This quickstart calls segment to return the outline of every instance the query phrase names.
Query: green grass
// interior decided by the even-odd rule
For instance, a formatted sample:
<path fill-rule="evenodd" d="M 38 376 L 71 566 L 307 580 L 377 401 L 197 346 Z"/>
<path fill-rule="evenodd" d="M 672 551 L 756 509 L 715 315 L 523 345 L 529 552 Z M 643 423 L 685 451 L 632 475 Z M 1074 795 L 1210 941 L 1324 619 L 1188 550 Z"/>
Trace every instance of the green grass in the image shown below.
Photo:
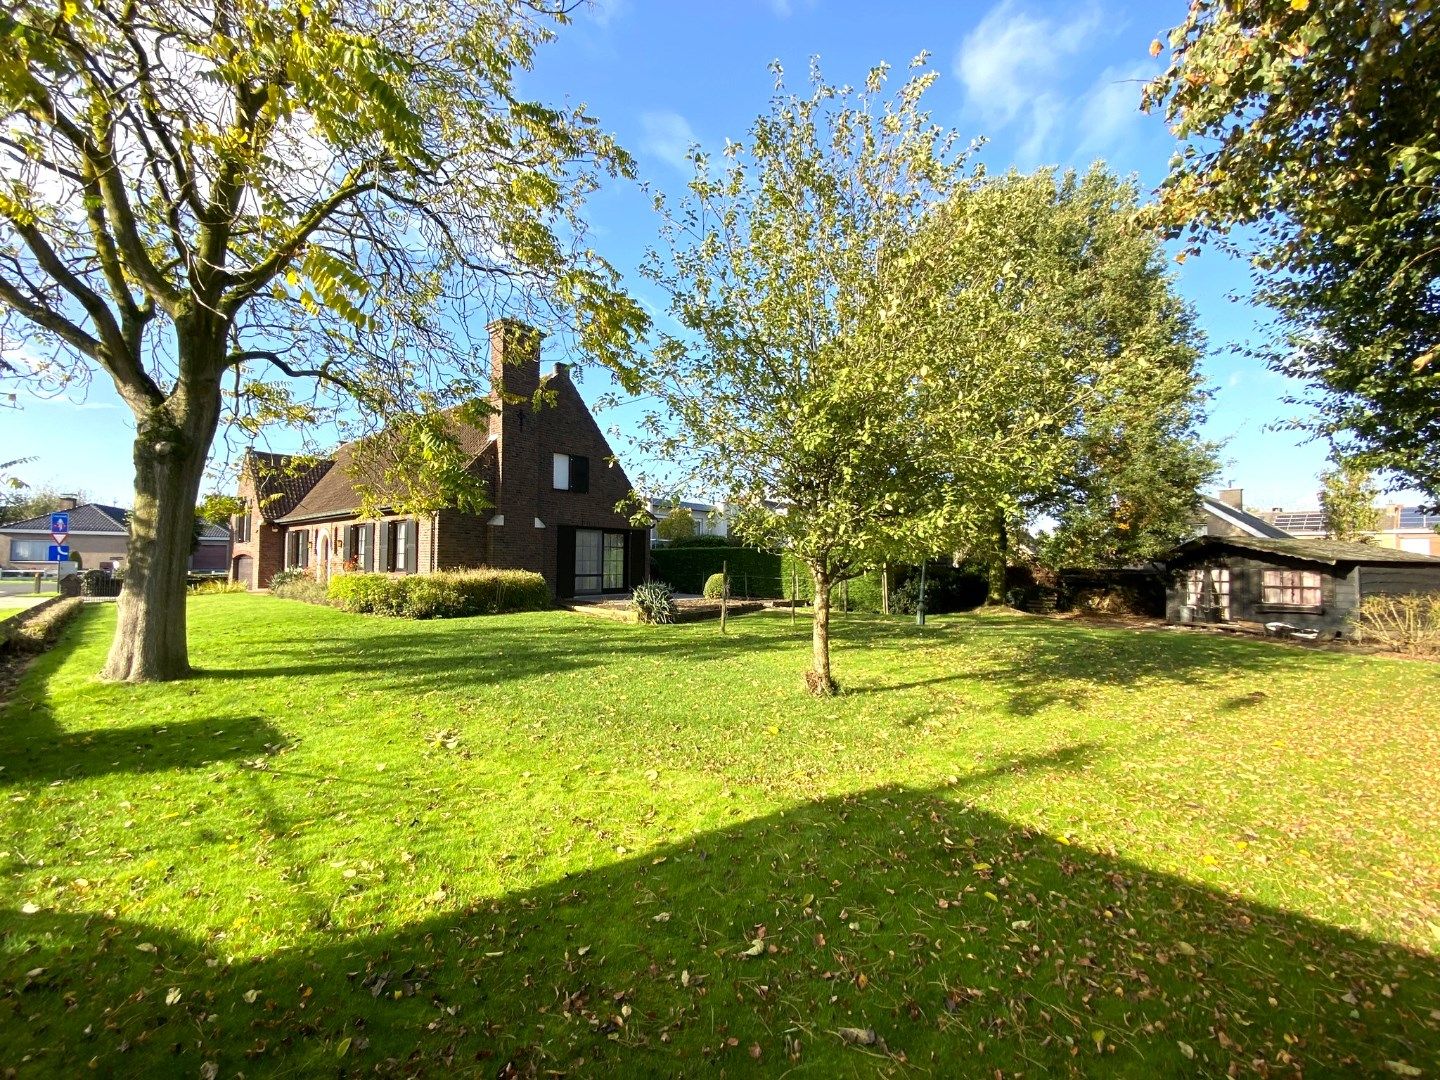
<path fill-rule="evenodd" d="M 227 595 L 191 600 L 192 658 L 204 674 L 186 683 L 131 688 L 95 683 L 115 613 L 91 606 L 29 672 L 0 724 L 0 1071 L 194 1076 L 212 1062 L 221 1076 L 279 1073 L 762 1075 L 1220 1074 L 1433 1071 L 1440 1054 L 1440 666 L 1190 633 L 1105 630 L 1009 615 L 935 619 L 923 634 L 907 621 L 855 616 L 837 621 L 838 699 L 805 697 L 806 627 L 778 614 L 743 617 L 721 638 L 714 623 L 648 628 L 560 612 L 423 623 L 368 618 L 266 597 Z M 845 1044 L 841 1028 L 874 1029 L 876 1045 Z"/>

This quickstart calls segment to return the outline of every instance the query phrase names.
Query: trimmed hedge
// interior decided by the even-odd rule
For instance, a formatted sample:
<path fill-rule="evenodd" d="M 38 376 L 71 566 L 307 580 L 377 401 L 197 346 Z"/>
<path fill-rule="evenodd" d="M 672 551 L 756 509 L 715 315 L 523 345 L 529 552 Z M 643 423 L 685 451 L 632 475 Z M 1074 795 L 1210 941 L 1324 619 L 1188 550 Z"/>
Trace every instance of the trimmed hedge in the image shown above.
<path fill-rule="evenodd" d="M 52 644 L 63 625 L 76 615 L 83 606 L 83 600 L 77 597 L 47 601 L 0 624 L 0 651 L 41 652 Z"/>
<path fill-rule="evenodd" d="M 813 578 L 804 562 L 788 554 L 781 557 L 782 585 L 782 597 L 787 600 L 795 599 L 808 606 L 813 600 Z M 882 576 L 878 568 L 848 581 L 849 609 L 853 611 L 882 612 Z M 843 607 L 845 583 L 831 587 L 831 606 L 837 609 Z M 792 594 L 792 582 L 795 587 Z"/>
<path fill-rule="evenodd" d="M 551 594 L 542 575 L 530 571 L 478 568 L 443 571 L 420 575 L 394 576 L 370 573 L 348 573 L 330 578 L 327 595 L 330 603 L 349 612 L 423 619 L 457 617 L 544 609 L 551 605 Z"/>
<path fill-rule="evenodd" d="M 719 573 L 728 562 L 731 598 L 778 598 L 783 595 L 781 581 L 781 557 L 777 554 L 752 548 L 732 546 L 673 546 L 652 549 L 651 558 L 659 578 L 671 584 L 679 593 L 702 594 L 707 578 Z"/>

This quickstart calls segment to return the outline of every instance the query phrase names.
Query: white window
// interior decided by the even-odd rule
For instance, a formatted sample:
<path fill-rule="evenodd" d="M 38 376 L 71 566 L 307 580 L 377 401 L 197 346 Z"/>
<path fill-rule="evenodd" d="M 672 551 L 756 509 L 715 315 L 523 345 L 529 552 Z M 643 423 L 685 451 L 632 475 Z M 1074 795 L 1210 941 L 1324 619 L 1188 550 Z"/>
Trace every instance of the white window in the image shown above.
<path fill-rule="evenodd" d="M 1211 617 L 1226 620 L 1230 619 L 1230 577 L 1228 568 L 1210 567 L 1201 567 L 1188 571 L 1185 581 L 1186 590 L 1185 605 Z"/>
<path fill-rule="evenodd" d="M 1431 547 L 1431 539 L 1424 537 L 1405 537 L 1400 539 L 1399 549 L 1403 551 L 1429 555 Z"/>
<path fill-rule="evenodd" d="M 1322 577 L 1320 573 L 1290 570 L 1264 570 L 1262 578 L 1262 603 L 1270 606 L 1320 608 L 1323 603 Z"/>
<path fill-rule="evenodd" d="M 35 541 L 25 540 L 12 540 L 10 558 L 14 561 L 30 562 L 35 561 L 41 562 L 48 561 L 49 549 L 52 541 L 42 540 Z"/>
<path fill-rule="evenodd" d="M 558 490 L 570 490 L 570 459 L 568 455 L 560 454 L 553 454 L 553 489 Z"/>

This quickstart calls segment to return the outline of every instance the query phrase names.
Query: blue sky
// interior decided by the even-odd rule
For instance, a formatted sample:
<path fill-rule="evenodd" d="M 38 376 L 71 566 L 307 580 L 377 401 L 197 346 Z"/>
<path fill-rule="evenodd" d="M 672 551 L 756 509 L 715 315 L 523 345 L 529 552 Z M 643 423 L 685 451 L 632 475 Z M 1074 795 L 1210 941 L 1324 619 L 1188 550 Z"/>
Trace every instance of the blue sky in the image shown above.
<path fill-rule="evenodd" d="M 691 141 L 717 150 L 727 137 L 741 138 L 771 98 L 770 61 L 779 58 L 793 87 L 802 91 L 811 56 L 817 56 L 828 80 L 858 85 L 880 60 L 899 70 L 924 50 L 940 77 L 926 101 L 936 121 L 990 141 L 980 155 L 989 168 L 1086 165 L 1098 157 L 1122 174 L 1134 173 L 1147 192 L 1164 176 L 1173 143 L 1161 118 L 1138 112 L 1139 85 L 1164 62 L 1149 55 L 1149 44 L 1183 18 L 1185 1 L 1056 3 L 1033 0 L 879 3 L 868 0 L 603 0 L 578 12 L 521 82 L 523 92 L 542 101 L 584 103 L 638 160 L 641 181 L 665 192 L 681 193 L 688 171 L 684 156 Z M 1312 507 L 1326 450 L 1294 433 L 1265 429 L 1296 412 L 1279 399 L 1294 386 L 1257 363 L 1231 353 L 1231 347 L 1255 338 L 1262 314 L 1231 294 L 1247 291 L 1246 266 L 1212 250 L 1177 267 L 1180 292 L 1195 305 L 1210 346 L 1203 370 L 1215 394 L 1206 435 L 1226 441 L 1224 479 L 1244 488 L 1250 506 Z M 84 490 L 100 501 L 129 504 L 131 422 L 101 376 L 83 401 L 38 401 L 21 394 L 19 410 L 0 409 L 0 460 L 36 454 L 26 478 Z M 656 311 L 665 304 L 634 271 L 657 228 L 649 196 L 638 185 L 623 181 L 596 193 L 589 213 L 596 248 L 624 271 L 630 289 Z M 602 427 L 633 430 L 635 406 L 602 414 Z M 612 387 L 594 370 L 582 381 L 582 393 L 592 402 Z M 639 455 L 619 440 L 615 448 L 628 463 Z"/>

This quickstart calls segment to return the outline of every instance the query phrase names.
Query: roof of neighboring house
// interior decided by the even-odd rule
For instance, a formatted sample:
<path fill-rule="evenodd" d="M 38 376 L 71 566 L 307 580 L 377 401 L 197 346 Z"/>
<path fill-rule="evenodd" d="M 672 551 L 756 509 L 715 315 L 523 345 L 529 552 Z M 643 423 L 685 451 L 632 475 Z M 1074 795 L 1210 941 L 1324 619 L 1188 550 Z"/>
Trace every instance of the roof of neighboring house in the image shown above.
<path fill-rule="evenodd" d="M 665 498 L 650 498 L 650 508 L 654 511 L 670 511 L 676 509 L 685 509 L 695 512 L 710 513 L 719 509 L 715 504 L 685 500 L 679 500 L 678 503 Z"/>
<path fill-rule="evenodd" d="M 271 519 L 284 525 L 353 514 L 358 509 L 361 499 L 355 488 L 354 451 L 358 440 L 341 445 L 325 463 L 326 468 L 315 477 L 310 486 L 284 513 L 274 513 Z M 452 433 L 473 464 L 491 445 L 487 427 L 453 422 Z"/>
<path fill-rule="evenodd" d="M 101 504 L 88 503 L 66 510 L 55 510 L 67 514 L 69 519 L 69 533 L 74 534 L 106 534 L 122 536 L 128 535 L 127 523 L 130 512 L 123 508 Z M 50 513 L 1 526 L 0 533 L 50 533 Z M 205 522 L 199 540 L 211 542 L 230 541 L 229 528 Z"/>
<path fill-rule="evenodd" d="M 1211 496 L 1201 495 L 1201 505 L 1204 510 L 1226 521 L 1251 537 L 1279 539 L 1287 538 L 1289 534 L 1279 527 L 1241 509 L 1229 505 Z"/>
<path fill-rule="evenodd" d="M 65 512 L 69 518 L 69 532 L 74 533 L 110 533 L 123 535 L 127 533 L 126 521 L 130 512 L 122 508 L 100 504 L 86 503 L 67 510 L 57 508 L 54 512 Z M 50 533 L 50 512 L 0 527 L 0 533 Z"/>
<path fill-rule="evenodd" d="M 1344 563 L 1379 564 L 1416 564 L 1440 567 L 1440 558 L 1417 553 L 1365 544 L 1306 538 L 1198 537 L 1180 546 L 1179 552 L 1196 551 L 1204 548 L 1229 547 L 1329 565 Z"/>

